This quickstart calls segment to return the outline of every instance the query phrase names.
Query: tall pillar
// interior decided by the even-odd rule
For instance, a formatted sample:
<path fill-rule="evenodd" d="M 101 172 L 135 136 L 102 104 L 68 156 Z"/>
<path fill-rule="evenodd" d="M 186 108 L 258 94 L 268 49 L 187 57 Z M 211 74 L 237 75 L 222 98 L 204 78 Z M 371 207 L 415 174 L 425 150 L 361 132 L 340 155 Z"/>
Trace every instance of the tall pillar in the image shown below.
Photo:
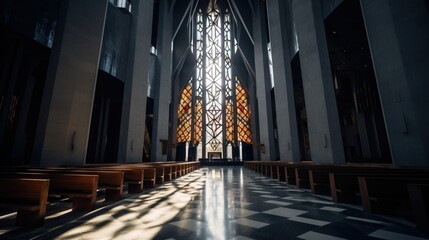
<path fill-rule="evenodd" d="M 256 1 L 256 7 L 253 18 L 253 30 L 254 44 L 256 85 L 259 117 L 259 121 L 260 151 L 262 161 L 268 161 L 275 160 L 276 156 L 275 151 L 274 130 L 273 125 L 272 107 L 271 96 L 271 83 L 270 79 L 268 61 L 267 39 L 266 16 L 262 1 Z"/>
<path fill-rule="evenodd" d="M 251 116 L 251 126 L 252 136 L 253 150 L 252 155 L 253 153 L 253 159 L 246 159 L 249 160 L 257 160 L 261 159 L 260 154 L 260 153 L 257 148 L 258 148 L 256 144 L 260 142 L 258 127 L 259 122 L 258 121 L 258 104 L 256 92 L 256 87 L 255 78 L 254 80 L 250 74 L 249 74 L 248 78 L 249 86 L 249 101 Z"/>
<path fill-rule="evenodd" d="M 429 166 L 429 160 L 429 118 L 428 95 L 429 83 L 428 79 L 429 73 L 429 43 L 429 9 L 428 2 L 424 0 L 402 1 L 377 0 L 379 1 L 361 0 L 362 11 L 366 27 L 381 102 L 391 151 L 392 159 L 395 166 Z"/>
<path fill-rule="evenodd" d="M 273 74 L 275 85 L 274 89 L 276 100 L 277 127 L 279 144 L 280 160 L 283 161 L 300 161 L 300 152 L 297 126 L 294 95 L 290 61 L 291 57 L 287 35 L 287 26 L 288 19 L 286 13 L 285 0 L 272 0 L 267 2 L 269 27 L 270 33 L 273 70 Z"/>
<path fill-rule="evenodd" d="M 177 153 L 177 142 L 178 112 L 178 107 L 181 95 L 180 80 L 180 76 L 182 75 L 178 75 L 178 77 L 173 81 L 172 88 L 173 88 L 172 93 L 171 107 L 170 111 L 171 121 L 171 126 L 169 134 L 170 138 L 169 139 L 168 153 L 167 158 L 170 161 L 176 161 Z"/>
<path fill-rule="evenodd" d="M 93 103 L 104 27 L 108 1 L 104 0 L 88 1 L 84 0 L 62 1 L 61 5 L 54 43 L 51 53 L 47 76 L 34 145 L 32 164 L 46 166 L 55 166 L 63 164 L 79 165 L 85 163 Z"/>
<path fill-rule="evenodd" d="M 121 124 L 120 144 L 118 156 L 118 162 L 142 162 L 145 129 L 147 94 L 150 59 L 150 53 L 152 29 L 153 0 L 138 0 L 132 2 L 132 14 L 130 40 L 128 58 L 128 67 L 127 78 L 125 82 Z"/>
<path fill-rule="evenodd" d="M 157 49 L 157 53 L 156 84 L 154 98 L 154 113 L 152 134 L 152 138 L 151 161 L 167 161 L 167 151 L 163 152 L 166 148 L 168 144 L 169 120 L 169 110 L 171 97 L 172 83 L 171 79 L 172 73 L 172 13 L 169 11 L 170 7 L 169 1 L 160 1 L 158 26 Z"/>
<path fill-rule="evenodd" d="M 28 76 L 27 82 L 23 96 L 21 109 L 20 112 L 18 122 L 16 129 L 16 133 L 14 141 L 12 154 L 13 158 L 21 159 L 25 159 L 26 149 L 27 131 L 27 122 L 29 117 L 32 100 L 32 93 L 35 85 L 37 81 L 35 76 Z M 31 65 L 33 69 L 37 67 L 34 60 Z"/>
<path fill-rule="evenodd" d="M 335 163 L 340 164 L 345 162 L 344 153 L 339 120 L 335 93 L 333 84 L 325 33 L 324 22 L 321 11 L 321 4 L 319 0 L 294 0 L 293 3 L 295 14 L 295 20 L 299 46 L 299 50 L 303 84 L 308 123 L 308 128 L 312 160 L 315 163 Z"/>

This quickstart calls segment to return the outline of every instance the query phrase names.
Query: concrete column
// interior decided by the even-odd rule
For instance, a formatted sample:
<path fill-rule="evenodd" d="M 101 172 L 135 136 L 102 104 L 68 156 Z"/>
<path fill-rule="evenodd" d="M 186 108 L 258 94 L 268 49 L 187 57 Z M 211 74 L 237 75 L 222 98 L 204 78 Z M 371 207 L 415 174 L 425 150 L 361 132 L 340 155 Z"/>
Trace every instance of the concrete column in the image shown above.
<path fill-rule="evenodd" d="M 261 160 L 265 161 L 276 160 L 273 122 L 271 96 L 271 85 L 268 62 L 267 38 L 266 19 L 265 10 L 261 1 L 256 1 L 256 8 L 253 17 L 253 26 L 254 48 L 255 60 L 256 90 L 258 102 L 260 144 Z"/>
<path fill-rule="evenodd" d="M 288 37 L 286 36 L 287 30 L 287 23 L 288 21 L 286 8 L 284 0 L 271 0 L 266 2 L 267 3 L 267 7 L 272 53 L 273 74 L 275 85 L 274 89 L 276 100 L 277 127 L 278 135 L 280 158 L 281 161 L 299 161 L 300 159 L 299 141 L 297 128 L 293 86 L 290 61 L 291 55 L 289 48 Z"/>
<path fill-rule="evenodd" d="M 169 143 L 167 159 L 170 161 L 176 161 L 177 140 L 178 114 L 178 107 L 181 95 L 181 92 L 179 74 L 179 77 L 175 79 L 175 80 L 172 86 L 173 89 L 172 94 L 172 103 L 170 111 L 172 112 L 170 113 L 171 119 L 171 126 L 169 134 L 170 138 L 169 139 Z"/>
<path fill-rule="evenodd" d="M 34 87 L 36 80 L 34 76 L 29 76 L 27 79 L 27 83 L 25 89 L 22 100 L 22 104 L 20 112 L 14 141 L 12 155 L 13 158 L 21 159 L 25 158 L 27 142 L 27 132 L 26 126 L 28 121 L 30 121 L 29 116 L 30 107 L 32 100 L 32 95 Z M 31 65 L 30 69 L 34 69 L 37 67 L 34 60 Z"/>
<path fill-rule="evenodd" d="M 384 0 L 373 1 L 367 0 L 361 0 L 362 11 L 365 23 L 377 81 L 393 162 L 395 166 L 429 166 L 429 160 L 429 118 L 428 95 L 429 83 L 428 79 L 429 73 L 429 43 L 429 5 L 427 1 L 423 0 L 404 1 Z"/>
<path fill-rule="evenodd" d="M 249 83 L 249 102 L 251 113 L 251 128 L 252 132 L 253 154 L 253 158 L 255 158 L 251 160 L 261 160 L 260 153 L 257 148 L 256 144 L 260 142 L 260 140 L 258 128 L 258 107 L 258 103 L 256 95 L 256 85 L 255 81 L 249 73 L 248 81 Z"/>
<path fill-rule="evenodd" d="M 9 113 L 10 115 L 10 108 L 14 94 L 15 87 L 18 81 L 19 72 L 20 64 L 19 65 L 24 57 L 24 47 L 20 46 L 17 51 L 16 58 L 12 67 L 10 68 L 12 69 L 10 73 L 9 82 L 8 84 L 0 84 L 0 91 L 2 90 L 4 91 L 5 94 L 4 99 L 2 104 L 4 109 L 0 112 L 0 139 L 4 139 L 5 137 L 5 133 L 7 128 Z M 3 75 L 8 76 L 6 75 L 8 71 L 4 71 Z M 7 90 L 5 91 L 2 89 L 3 87 Z"/>
<path fill-rule="evenodd" d="M 152 138 L 151 161 L 167 161 L 167 153 L 163 154 L 162 150 L 163 144 L 167 144 L 168 140 L 169 124 L 169 106 L 171 98 L 172 83 L 171 79 L 172 73 L 172 13 L 169 11 L 170 7 L 168 1 L 161 1 L 160 3 L 159 12 L 157 46 L 158 60 L 157 58 L 156 80 L 156 84 L 154 98 L 154 113 L 152 134 Z"/>
<path fill-rule="evenodd" d="M 320 2 L 319 0 L 294 0 L 293 3 L 295 14 L 295 20 L 299 46 L 299 50 L 305 101 L 307 114 L 311 154 L 313 163 L 335 163 L 340 164 L 345 162 L 344 152 L 335 94 L 325 34 L 324 24 L 324 20 L 322 16 Z"/>
<path fill-rule="evenodd" d="M 132 15 L 130 39 L 127 78 L 125 82 L 123 103 L 122 112 L 120 140 L 120 144 L 118 156 L 118 162 L 142 162 L 145 127 L 147 94 L 150 59 L 150 54 L 152 27 L 153 0 L 138 0 L 132 2 Z"/>
<path fill-rule="evenodd" d="M 65 164 L 79 165 L 85 163 L 93 103 L 104 27 L 108 1 L 104 0 L 87 1 L 83 0 L 61 1 L 56 34 L 50 60 L 35 140 L 32 164 L 44 166 L 53 166 Z"/>

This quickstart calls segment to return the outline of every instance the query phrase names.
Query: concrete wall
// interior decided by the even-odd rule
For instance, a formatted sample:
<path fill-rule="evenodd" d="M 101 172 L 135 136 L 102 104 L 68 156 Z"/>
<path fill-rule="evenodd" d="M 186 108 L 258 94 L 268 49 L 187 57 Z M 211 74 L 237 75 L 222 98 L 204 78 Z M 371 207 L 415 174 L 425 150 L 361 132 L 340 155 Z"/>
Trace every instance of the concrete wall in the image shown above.
<path fill-rule="evenodd" d="M 169 133 L 169 112 L 171 99 L 172 79 L 171 80 L 172 72 L 172 52 L 173 20 L 171 12 L 169 10 L 170 7 L 168 1 L 160 1 L 160 8 L 158 26 L 157 49 L 158 53 L 157 58 L 156 77 L 155 90 L 153 127 L 152 132 L 152 138 L 151 161 L 167 161 L 167 153 L 162 151 L 163 149 L 163 145 L 169 138 L 168 131 Z"/>
<path fill-rule="evenodd" d="M 294 8 L 293 0 L 288 0 L 283 3 L 284 7 L 281 8 L 282 14 L 286 21 L 286 25 L 285 34 L 287 38 L 290 54 L 290 61 L 299 50 L 299 46 L 297 37 L 296 28 L 296 22 L 295 17 L 296 19 Z M 321 13 L 324 20 L 334 9 L 345 0 L 320 0 Z"/>
<path fill-rule="evenodd" d="M 149 72 L 152 25 L 153 4 L 153 0 L 138 0 L 132 2 L 132 18 L 130 36 L 130 41 L 128 47 L 127 76 L 125 83 L 120 135 L 118 157 L 118 162 L 141 162 L 143 158 L 143 151 L 145 128 L 148 79 Z"/>
<path fill-rule="evenodd" d="M 127 10 L 117 7 L 110 3 L 109 2 L 107 12 L 103 42 L 100 63 L 100 69 L 121 80 L 125 82 L 127 75 L 128 50 L 130 42 L 130 29 L 132 18 L 131 14 Z"/>
<path fill-rule="evenodd" d="M 288 19 L 287 14 L 283 14 L 282 10 L 286 9 L 285 4 L 283 0 L 273 0 L 267 2 L 269 27 L 272 53 L 274 88 L 276 104 L 276 114 L 279 149 L 279 156 L 281 161 L 299 161 L 300 156 L 299 151 L 299 143 L 296 119 L 295 103 L 294 99 L 293 84 L 291 71 L 289 42 L 290 38 L 286 34 L 288 25 Z"/>
<path fill-rule="evenodd" d="M 429 3 L 423 0 L 407 1 L 397 1 L 381 0 L 377 1 L 361 0 L 362 9 L 367 31 L 378 87 L 384 114 L 393 162 L 397 166 L 408 166 L 429 165 L 429 129 L 427 125 L 429 121 L 429 82 L 427 76 L 429 76 L 429 43 Z"/>
<path fill-rule="evenodd" d="M 314 163 L 345 163 L 341 131 L 338 116 L 336 100 L 333 84 L 331 69 L 327 46 L 321 6 L 319 0 L 297 0 L 293 1 L 297 33 L 299 46 L 301 68 L 307 115 L 311 154 Z"/>
<path fill-rule="evenodd" d="M 255 65 L 255 76 L 258 111 L 258 115 L 259 126 L 260 148 L 261 160 L 266 161 L 271 161 L 276 160 L 275 147 L 274 132 L 272 108 L 273 108 L 271 97 L 271 82 L 269 72 L 267 42 L 267 34 L 265 9 L 260 1 L 257 1 L 256 11 L 253 17 L 253 37 L 255 45 L 254 47 Z"/>
<path fill-rule="evenodd" d="M 76 0 L 62 2 L 56 36 L 52 50 L 39 121 L 33 154 L 33 164 L 45 166 L 68 164 L 79 165 L 85 162 L 86 153 L 97 74 L 107 6 L 107 0 L 86 1 L 82 0 Z"/>

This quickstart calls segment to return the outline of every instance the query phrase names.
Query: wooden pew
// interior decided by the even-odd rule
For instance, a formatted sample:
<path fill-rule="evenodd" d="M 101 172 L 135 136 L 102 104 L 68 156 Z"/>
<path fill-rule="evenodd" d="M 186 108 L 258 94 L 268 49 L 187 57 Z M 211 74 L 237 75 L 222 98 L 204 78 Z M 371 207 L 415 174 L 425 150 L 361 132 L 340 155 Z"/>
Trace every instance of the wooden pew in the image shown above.
<path fill-rule="evenodd" d="M 417 229 L 425 233 L 429 233 L 429 184 L 423 184 L 410 183 L 408 186 L 408 192 L 411 206 L 413 214 L 413 218 Z"/>
<path fill-rule="evenodd" d="M 257 164 L 256 162 L 256 172 L 263 175 L 264 170 L 264 166 L 262 162 L 258 162 Z"/>
<path fill-rule="evenodd" d="M 124 172 L 124 181 L 128 186 L 128 193 L 139 193 L 143 191 L 144 186 L 152 186 L 151 182 L 155 180 L 155 174 L 152 169 L 148 169 L 146 172 L 144 168 L 134 167 L 133 168 L 132 164 L 123 164 L 114 163 L 110 164 L 86 164 L 80 167 L 83 169 L 89 169 L 89 168 L 93 169 L 104 170 L 115 170 Z M 145 185 L 145 181 L 147 184 Z"/>
<path fill-rule="evenodd" d="M 189 172 L 189 168 L 188 164 L 189 166 L 188 162 L 176 162 L 177 165 L 180 170 L 181 171 L 178 171 L 179 176 L 183 176 L 187 174 Z"/>
<path fill-rule="evenodd" d="M 329 173 L 330 184 L 331 194 L 332 199 L 336 202 L 340 202 L 360 204 L 361 202 L 360 190 L 359 188 L 358 177 L 399 177 L 397 178 L 413 176 L 420 178 L 427 176 L 425 172 L 417 169 L 384 169 L 373 169 L 364 171 L 360 170 L 334 171 Z"/>
<path fill-rule="evenodd" d="M 340 203 L 347 203 L 360 204 L 359 202 L 360 196 L 358 196 L 359 192 L 359 187 L 357 179 L 358 176 L 363 174 L 362 172 L 358 173 L 336 172 L 330 172 L 329 175 L 331 195 L 333 201 Z"/>
<path fill-rule="evenodd" d="M 323 169 L 325 170 L 315 169 L 311 169 L 313 170 L 309 170 L 309 174 L 310 186 L 311 192 L 317 194 L 328 195 L 332 192 L 330 192 L 329 175 L 329 170 Z"/>
<path fill-rule="evenodd" d="M 166 162 L 156 162 L 144 163 L 142 164 L 155 165 L 160 165 L 165 166 L 164 180 L 167 181 L 171 180 L 178 177 L 181 174 L 180 171 L 184 171 L 182 175 L 195 170 L 199 168 L 199 162 L 182 162 L 168 161 Z"/>
<path fill-rule="evenodd" d="M 287 184 L 291 185 L 295 185 L 300 188 L 309 188 L 309 180 L 308 171 L 307 167 L 312 165 L 310 163 L 304 162 L 282 162 L 280 163 L 279 164 L 279 172 L 281 171 L 282 172 L 277 175 L 279 176 L 279 180 L 284 180 Z"/>
<path fill-rule="evenodd" d="M 330 182 L 329 177 L 329 173 L 336 173 L 334 172 L 344 173 L 351 172 L 349 173 L 360 172 L 371 172 L 375 167 L 369 168 L 365 166 L 361 166 L 339 165 L 328 164 L 326 165 L 315 165 L 310 167 L 308 173 L 309 180 L 310 184 L 310 188 L 313 193 L 317 194 L 330 195 L 331 193 Z"/>
<path fill-rule="evenodd" d="M 298 166 L 294 168 L 295 172 L 295 176 L 296 180 L 295 180 L 297 189 L 298 188 L 304 188 L 308 189 L 310 188 L 310 184 L 309 169 L 306 167 L 302 167 Z"/>
<path fill-rule="evenodd" d="M 256 172 L 256 167 L 257 161 L 244 161 L 243 163 L 244 167 L 245 167 L 251 170 Z"/>
<path fill-rule="evenodd" d="M 97 195 L 98 177 L 97 175 L 69 174 L 40 173 L 19 172 L 0 172 L 0 178 L 19 178 L 42 179 L 50 179 L 49 190 L 49 195 L 55 195 L 63 197 L 67 197 L 71 198 L 72 202 L 72 207 L 73 211 L 78 210 L 84 210 L 89 211 L 94 209 Z"/>
<path fill-rule="evenodd" d="M 123 165 L 117 166 L 123 169 L 136 170 L 142 171 L 144 172 L 143 181 L 143 186 L 151 188 L 155 186 L 156 182 L 157 171 L 156 168 L 152 167 L 144 166 L 140 164 L 125 164 Z"/>
<path fill-rule="evenodd" d="M 311 166 L 311 162 L 295 162 L 273 161 L 245 161 L 244 165 L 250 169 L 258 173 L 271 178 L 286 182 L 288 184 L 292 185 L 296 185 L 301 188 L 309 188 L 309 182 L 308 169 L 302 168 L 307 166 Z"/>
<path fill-rule="evenodd" d="M 285 175 L 285 180 L 287 184 L 292 185 L 296 185 L 296 174 L 295 167 L 292 165 L 288 165 L 284 167 Z"/>
<path fill-rule="evenodd" d="M 115 170 L 101 170 L 93 169 L 71 168 L 58 168 L 60 167 L 52 168 L 25 168 L 21 167 L 17 168 L 12 167 L 2 168 L 3 171 L 12 172 L 48 173 L 65 174 L 80 174 L 97 175 L 99 176 L 98 183 L 98 190 L 105 191 L 105 199 L 109 201 L 114 201 L 119 200 L 122 196 L 123 192 L 124 176 L 124 171 Z"/>
<path fill-rule="evenodd" d="M 183 176 L 184 174 L 182 170 L 183 169 L 183 165 L 181 165 L 178 161 L 176 164 L 176 178 Z"/>
<path fill-rule="evenodd" d="M 253 164 L 254 168 L 253 170 L 257 173 L 261 174 L 261 165 L 262 165 L 260 161 L 255 161 Z"/>
<path fill-rule="evenodd" d="M 262 175 L 267 176 L 265 177 L 270 177 L 271 175 L 271 164 L 266 162 L 261 162 L 262 168 Z"/>
<path fill-rule="evenodd" d="M 173 178 L 173 164 L 163 163 L 161 164 L 165 167 L 164 169 L 165 171 L 164 176 L 164 180 L 167 181 L 171 181 Z"/>
<path fill-rule="evenodd" d="M 120 166 L 108 167 L 104 168 L 106 170 L 119 170 L 124 172 L 124 182 L 127 183 L 128 188 L 127 186 L 128 193 L 140 193 L 144 190 L 145 182 L 146 178 L 150 178 L 151 174 L 150 170 L 146 172 L 144 169 L 138 168 L 133 168 L 125 166 L 119 165 Z"/>
<path fill-rule="evenodd" d="M 169 176 L 165 176 L 169 174 L 167 174 L 168 171 L 170 175 L 171 173 L 171 167 L 167 166 L 163 164 L 155 163 L 144 163 L 140 164 L 144 167 L 153 168 L 157 169 L 156 170 L 156 179 L 155 183 L 157 184 L 161 184 L 164 183 L 165 178 L 172 178 Z M 165 169 L 170 169 L 170 171 L 169 171 Z"/>
<path fill-rule="evenodd" d="M 178 173 L 179 169 L 178 164 L 172 164 L 172 179 L 174 179 L 178 178 Z"/>
<path fill-rule="evenodd" d="M 358 177 L 359 186 L 363 210 L 372 213 L 376 213 L 387 214 L 401 217 L 410 218 L 411 212 L 411 206 L 408 188 L 408 184 L 429 184 L 429 175 L 421 175 L 411 174 L 409 175 L 389 175 L 367 176 L 362 176 Z"/>
<path fill-rule="evenodd" d="M 0 208 L 17 210 L 16 226 L 35 227 L 43 226 L 45 217 L 50 179 L 34 179 L 12 178 L 2 178 L 0 181 Z"/>
<path fill-rule="evenodd" d="M 270 177 L 271 175 L 271 161 L 259 161 L 258 166 L 258 173 L 265 176 Z"/>
<path fill-rule="evenodd" d="M 278 165 L 281 163 L 278 161 L 273 161 L 268 163 L 267 164 L 268 171 L 267 173 L 268 177 L 272 178 L 273 179 L 278 179 Z"/>
<path fill-rule="evenodd" d="M 108 201 L 115 201 L 121 199 L 123 194 L 124 178 L 124 172 L 117 170 L 108 170 L 86 169 L 74 168 L 70 169 L 62 168 L 52 168 L 47 171 L 54 171 L 58 173 L 65 174 L 84 174 L 95 175 L 99 176 L 98 181 L 98 190 L 105 190 L 105 199 Z"/>
<path fill-rule="evenodd" d="M 285 163 L 279 163 L 277 166 L 277 178 L 279 181 L 286 182 L 286 177 L 285 173 L 286 165 Z"/>
<path fill-rule="evenodd" d="M 192 168 L 190 162 L 181 162 L 183 163 L 179 163 L 183 165 L 184 169 L 184 175 L 185 175 L 191 172 L 192 170 Z"/>
<path fill-rule="evenodd" d="M 200 167 L 199 162 L 192 161 L 191 163 L 190 161 L 191 167 L 191 172 L 196 171 L 199 167 L 199 165 Z"/>

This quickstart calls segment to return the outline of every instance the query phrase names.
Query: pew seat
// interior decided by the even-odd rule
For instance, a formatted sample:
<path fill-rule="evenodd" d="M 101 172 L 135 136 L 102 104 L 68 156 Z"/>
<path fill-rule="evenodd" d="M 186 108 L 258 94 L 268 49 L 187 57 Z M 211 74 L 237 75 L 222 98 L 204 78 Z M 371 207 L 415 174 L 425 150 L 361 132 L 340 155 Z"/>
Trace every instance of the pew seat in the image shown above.
<path fill-rule="evenodd" d="M 71 174 L 49 173 L 41 173 L 19 172 L 0 172 L 0 178 L 18 178 L 41 179 L 50 179 L 49 188 L 49 196 L 67 197 L 72 200 L 72 210 L 82 210 L 89 211 L 94 209 L 97 195 L 98 175 Z"/>
<path fill-rule="evenodd" d="M 32 227 L 38 227 L 43 225 L 46 213 L 47 200 L 50 180 L 46 179 L 36 179 L 14 178 L 0 178 L 0 208 L 12 210 L 17 210 L 16 224 L 17 226 Z"/>

